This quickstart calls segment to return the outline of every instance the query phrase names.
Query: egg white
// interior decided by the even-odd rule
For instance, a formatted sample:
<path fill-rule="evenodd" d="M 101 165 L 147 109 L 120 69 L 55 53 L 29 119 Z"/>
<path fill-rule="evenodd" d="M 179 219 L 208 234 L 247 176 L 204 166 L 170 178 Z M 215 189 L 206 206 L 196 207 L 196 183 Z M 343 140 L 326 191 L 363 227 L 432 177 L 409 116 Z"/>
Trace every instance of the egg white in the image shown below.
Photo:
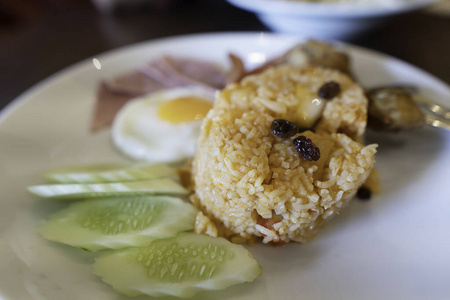
<path fill-rule="evenodd" d="M 165 90 L 143 96 L 130 101 L 119 111 L 115 118 L 112 126 L 111 135 L 114 145 L 122 152 L 133 159 L 150 162 L 178 162 L 193 157 L 195 151 L 198 138 L 200 134 L 201 120 L 196 120 L 180 123 L 174 123 L 163 120 L 158 116 L 158 108 L 162 103 L 182 97 L 188 97 L 190 96 L 204 98 L 213 101 L 211 93 L 201 89 L 189 88 L 177 88 L 175 89 Z"/>

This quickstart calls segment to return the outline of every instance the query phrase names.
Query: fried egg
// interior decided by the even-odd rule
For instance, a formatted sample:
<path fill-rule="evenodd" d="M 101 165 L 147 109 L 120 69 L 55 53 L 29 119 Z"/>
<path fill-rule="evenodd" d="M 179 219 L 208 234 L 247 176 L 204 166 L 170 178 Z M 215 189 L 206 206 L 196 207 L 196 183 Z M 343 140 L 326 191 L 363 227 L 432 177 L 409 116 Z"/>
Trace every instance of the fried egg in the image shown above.
<path fill-rule="evenodd" d="M 189 88 L 178 88 L 152 93 L 130 101 L 119 111 L 114 120 L 111 133 L 113 143 L 122 152 L 133 159 L 150 162 L 177 162 L 193 157 L 196 147 L 196 143 L 199 135 L 202 120 L 212 107 L 213 98 L 211 93 L 201 89 Z"/>

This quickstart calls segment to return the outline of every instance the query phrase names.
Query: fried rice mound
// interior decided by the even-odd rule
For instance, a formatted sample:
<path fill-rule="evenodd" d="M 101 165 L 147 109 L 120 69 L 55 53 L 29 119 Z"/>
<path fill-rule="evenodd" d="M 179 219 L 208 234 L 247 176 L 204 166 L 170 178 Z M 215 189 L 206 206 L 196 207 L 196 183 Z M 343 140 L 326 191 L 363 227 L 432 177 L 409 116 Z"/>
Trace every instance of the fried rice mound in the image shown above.
<path fill-rule="evenodd" d="M 361 145 L 365 131 L 367 115 L 367 101 L 361 88 L 347 76 L 334 70 L 311 67 L 300 69 L 290 66 L 282 66 L 267 70 L 263 73 L 246 77 L 239 83 L 229 85 L 217 95 L 214 107 L 204 120 L 196 154 L 192 164 L 194 191 L 191 200 L 200 210 L 196 223 L 196 232 L 215 236 L 224 236 L 235 242 L 252 242 L 259 238 L 265 243 L 283 244 L 292 241 L 304 243 L 314 236 L 319 228 L 346 206 L 369 175 L 374 164 L 376 145 Z M 276 119 L 285 119 L 295 122 L 299 100 L 295 92 L 297 85 L 305 86 L 315 93 L 327 81 L 339 82 L 341 89 L 339 95 L 328 101 L 319 120 L 312 130 L 300 133 L 291 138 L 277 138 L 270 132 L 271 123 Z M 291 140 L 302 134 L 311 139 L 320 150 L 320 160 L 308 162 L 300 157 Z"/>

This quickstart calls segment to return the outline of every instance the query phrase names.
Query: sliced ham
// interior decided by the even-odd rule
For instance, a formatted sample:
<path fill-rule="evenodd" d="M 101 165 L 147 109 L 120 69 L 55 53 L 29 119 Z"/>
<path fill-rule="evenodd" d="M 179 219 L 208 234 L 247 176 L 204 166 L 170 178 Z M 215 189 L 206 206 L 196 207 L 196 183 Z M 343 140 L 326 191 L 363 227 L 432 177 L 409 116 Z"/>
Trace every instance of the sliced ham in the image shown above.
<path fill-rule="evenodd" d="M 140 72 L 155 80 L 164 84 L 168 88 L 191 86 L 201 87 L 205 89 L 216 90 L 224 87 L 225 76 L 223 72 L 218 70 L 213 64 L 193 60 L 183 59 L 177 59 L 169 57 L 164 57 L 156 61 L 150 63 L 139 69 Z M 220 74 L 220 81 L 217 79 Z"/>
<path fill-rule="evenodd" d="M 157 91 L 166 87 L 163 84 L 149 77 L 142 73 L 137 71 L 136 71 L 119 76 L 107 81 L 105 81 L 105 85 L 108 90 L 113 93 L 136 97 L 145 94 Z"/>
<path fill-rule="evenodd" d="M 159 61 L 152 62 L 140 68 L 139 71 L 144 74 L 148 77 L 159 82 L 164 83 L 165 87 L 168 88 L 182 87 L 192 85 L 198 85 L 198 83 L 192 80 L 188 77 L 178 75 L 175 70 L 172 69 L 172 67 L 162 60 L 157 60 Z M 207 86 L 201 82 L 200 85 Z"/>
<path fill-rule="evenodd" d="M 126 95 L 118 93 L 111 92 L 106 85 L 107 84 L 102 83 L 98 88 L 97 93 L 97 99 L 95 107 L 93 116 L 91 122 L 91 131 L 97 131 L 100 129 L 110 126 L 112 123 L 116 114 L 124 104 L 135 96 Z"/>
<path fill-rule="evenodd" d="M 181 59 L 167 56 L 163 59 L 171 66 L 180 74 L 190 78 L 194 80 L 208 85 L 216 89 L 222 89 L 225 84 L 225 75 L 223 69 L 217 65 L 209 62 L 187 59 Z"/>

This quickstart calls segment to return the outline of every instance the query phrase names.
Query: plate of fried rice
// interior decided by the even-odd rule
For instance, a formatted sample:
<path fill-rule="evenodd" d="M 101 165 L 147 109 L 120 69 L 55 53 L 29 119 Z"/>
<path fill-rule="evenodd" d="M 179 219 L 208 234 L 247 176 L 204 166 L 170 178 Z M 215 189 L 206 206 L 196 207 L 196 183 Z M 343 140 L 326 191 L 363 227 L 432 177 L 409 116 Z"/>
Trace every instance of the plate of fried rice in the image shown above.
<path fill-rule="evenodd" d="M 252 282 L 213 292 L 202 292 L 193 299 L 422 299 L 450 299 L 448 279 L 450 272 L 450 238 L 447 230 L 450 226 L 450 190 L 447 185 L 450 162 L 450 135 L 448 131 L 425 126 L 393 134 L 368 129 L 366 89 L 379 86 L 400 85 L 417 87 L 422 95 L 443 106 L 449 106 L 450 90 L 448 85 L 418 68 L 383 54 L 346 44 L 333 44 L 334 49 L 348 56 L 348 65 L 339 67 L 309 65 L 299 68 L 296 64 L 305 60 L 299 53 L 289 51 L 308 40 L 297 37 L 262 33 L 221 33 L 182 36 L 154 40 L 118 49 L 89 58 L 54 75 L 27 91 L 1 112 L 0 119 L 0 187 L 2 194 L 0 217 L 0 299 L 96 299 L 150 299 L 145 297 L 128 298 L 117 293 L 93 274 L 91 269 L 94 254 L 44 240 L 36 231 L 37 225 L 65 204 L 48 201 L 39 202 L 26 191 L 26 187 L 37 182 L 42 172 L 61 165 L 100 162 L 129 162 L 133 161 L 114 146 L 109 126 L 92 132 L 92 118 L 98 104 L 99 86 L 108 78 L 116 78 L 160 57 L 185 57 L 213 62 L 226 71 L 240 65 L 241 71 L 229 75 L 227 85 L 216 90 L 213 107 L 203 120 L 195 154 L 183 168 L 189 175 L 190 200 L 199 210 L 195 229 L 197 233 L 223 237 L 245 246 L 262 267 L 262 276 Z M 372 191 L 370 198 L 355 196 L 365 183 Z M 294 97 L 305 97 L 313 102 L 297 103 Z"/>

